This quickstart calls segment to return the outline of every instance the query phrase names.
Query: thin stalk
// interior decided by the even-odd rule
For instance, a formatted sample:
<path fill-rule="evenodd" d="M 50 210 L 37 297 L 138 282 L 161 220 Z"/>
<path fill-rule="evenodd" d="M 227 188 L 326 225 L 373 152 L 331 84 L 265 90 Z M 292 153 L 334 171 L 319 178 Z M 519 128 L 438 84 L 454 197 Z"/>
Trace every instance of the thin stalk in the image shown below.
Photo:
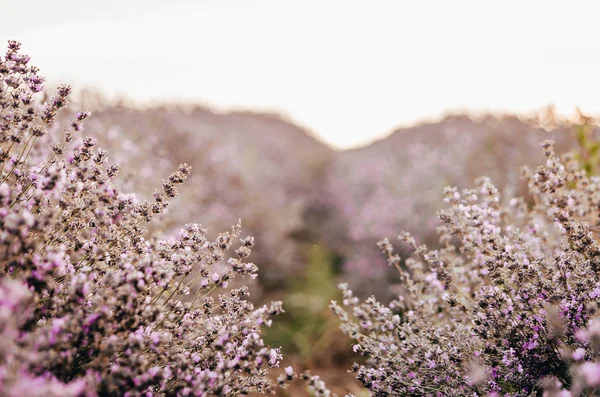
<path fill-rule="evenodd" d="M 30 153 L 31 153 L 32 149 L 35 144 L 35 142 L 37 138 L 37 136 L 35 136 L 33 140 L 33 141 L 29 147 L 29 148 L 26 155 L 21 164 L 20 169 L 22 170 L 24 165 L 28 158 Z"/>
<path fill-rule="evenodd" d="M 29 144 L 34 137 L 32 134 L 27 141 L 20 156 L 6 176 L 4 177 L 0 183 L 0 184 L 5 182 L 14 170 L 19 164 Z"/>
<path fill-rule="evenodd" d="M 6 153 L 7 158 L 6 156 L 7 159 L 10 155 L 10 152 L 12 148 L 13 147 L 15 142 L 13 140 L 7 149 L 7 155 Z M 0 165 L 1 167 L 4 163 L 4 160 L 0 161 Z"/>
<path fill-rule="evenodd" d="M 14 206 L 19 200 L 29 189 L 33 184 L 32 180 L 16 197 L 14 202 L 10 205 L 9 209 L 12 209 Z M 47 167 L 50 162 L 54 160 L 55 156 L 54 154 L 51 159 L 45 164 L 41 170 L 42 171 Z M 1 182 L 0 183 L 4 182 L 4 180 Z"/>

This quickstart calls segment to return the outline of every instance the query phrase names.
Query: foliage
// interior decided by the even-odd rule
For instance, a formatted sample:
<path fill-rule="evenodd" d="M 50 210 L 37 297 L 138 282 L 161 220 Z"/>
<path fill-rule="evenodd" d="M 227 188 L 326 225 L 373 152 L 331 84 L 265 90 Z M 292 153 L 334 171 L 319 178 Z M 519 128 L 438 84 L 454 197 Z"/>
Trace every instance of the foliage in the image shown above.
<path fill-rule="evenodd" d="M 575 126 L 575 133 L 579 147 L 576 153 L 576 156 L 583 168 L 589 176 L 598 174 L 600 163 L 600 141 L 594 138 L 594 119 L 584 115 L 578 110 L 578 122 Z"/>
<path fill-rule="evenodd" d="M 62 135 L 57 113 L 66 105 L 71 88 L 60 85 L 55 96 L 42 103 L 37 98 L 44 80 L 29 63 L 29 57 L 19 53 L 20 44 L 10 40 L 6 55 L 0 62 L 0 261 L 2 267 L 0 283 L 0 396 L 64 396 L 241 395 L 252 391 L 269 392 L 274 387 L 266 376 L 268 369 L 277 366 L 281 358 L 280 350 L 267 347 L 261 338 L 261 327 L 271 325 L 270 317 L 282 311 L 280 302 L 256 308 L 245 299 L 249 292 L 246 287 L 228 289 L 228 283 L 237 276 L 255 277 L 258 267 L 246 261 L 254 242 L 252 237 L 241 237 L 240 224 L 211 241 L 206 237 L 207 231 L 197 224 L 189 223 L 175 236 L 164 238 L 146 232 L 145 225 L 167 208 L 170 199 L 178 195 L 177 187 L 190 176 L 190 167 L 184 163 L 162 183 L 151 201 L 139 199 L 133 194 L 121 190 L 113 180 L 120 167 L 107 164 L 107 152 L 99 148 L 94 138 L 78 137 L 89 112 L 77 112 Z"/>
<path fill-rule="evenodd" d="M 265 340 L 272 345 L 281 346 L 283 351 L 300 359 L 304 367 L 310 368 L 319 367 L 325 368 L 336 364 L 334 360 L 348 357 L 350 342 L 339 330 L 339 321 L 331 312 L 327 306 L 332 299 L 338 299 L 340 295 L 336 285 L 335 258 L 327 249 L 320 245 L 314 245 L 309 249 L 308 260 L 304 276 L 290 281 L 285 295 L 282 300 L 286 308 L 286 312 L 280 316 L 277 322 L 265 332 Z"/>
<path fill-rule="evenodd" d="M 379 243 L 390 264 L 400 272 L 404 293 L 387 306 L 371 298 L 361 303 L 346 285 L 342 285 L 343 304 L 332 302 L 332 307 L 343 322 L 343 330 L 355 340 L 354 351 L 369 358 L 368 365 L 355 365 L 358 379 L 375 395 L 431 396 L 458 395 L 533 396 L 543 392 L 546 396 L 598 395 L 600 382 L 600 319 L 597 315 L 600 303 L 600 247 L 594 227 L 599 216 L 600 178 L 587 176 L 573 156 L 567 155 L 561 160 L 555 155 L 551 142 L 544 142 L 547 163 L 533 172 L 525 168 L 524 175 L 535 203 L 532 207 L 521 197 L 512 198 L 506 204 L 489 178 L 480 178 L 475 189 L 459 191 L 455 188 L 446 188 L 445 199 L 451 207 L 439 213 L 441 225 L 438 229 L 442 248 L 433 250 L 417 245 L 415 239 L 405 233 L 399 237 L 414 249 L 414 255 L 406 261 L 407 271 L 399 266 L 400 259 L 387 239 Z"/>

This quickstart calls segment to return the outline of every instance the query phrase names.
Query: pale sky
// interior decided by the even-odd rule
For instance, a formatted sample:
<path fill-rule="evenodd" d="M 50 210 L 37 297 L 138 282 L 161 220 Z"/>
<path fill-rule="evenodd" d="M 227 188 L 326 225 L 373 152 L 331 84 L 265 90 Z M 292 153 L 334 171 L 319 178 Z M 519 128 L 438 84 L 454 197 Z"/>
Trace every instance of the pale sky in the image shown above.
<path fill-rule="evenodd" d="M 0 0 L 0 49 L 9 38 L 23 41 L 23 49 L 51 82 L 97 87 L 109 95 L 123 95 L 142 103 L 172 99 L 205 103 L 220 109 L 240 108 L 281 112 L 335 147 L 352 147 L 389 134 L 392 129 L 458 109 L 529 112 L 553 102 L 561 112 L 571 114 L 577 105 L 586 112 L 597 113 L 600 108 L 600 1 L 479 0 L 373 0 L 369 1 L 203 0 L 190 1 L 120 0 Z"/>

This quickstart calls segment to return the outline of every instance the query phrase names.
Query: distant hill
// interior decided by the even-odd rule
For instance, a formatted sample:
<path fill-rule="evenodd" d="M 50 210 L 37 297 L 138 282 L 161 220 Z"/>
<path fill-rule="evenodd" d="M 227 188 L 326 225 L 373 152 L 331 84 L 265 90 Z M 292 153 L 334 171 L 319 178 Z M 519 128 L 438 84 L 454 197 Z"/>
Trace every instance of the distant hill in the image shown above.
<path fill-rule="evenodd" d="M 133 191 L 139 192 L 142 197 L 149 198 L 152 193 L 178 164 L 185 162 L 193 166 L 192 175 L 186 184 L 180 188 L 181 196 L 174 201 L 158 226 L 167 232 L 188 222 L 200 222 L 213 233 L 226 230 L 242 218 L 244 231 L 256 238 L 256 247 L 251 259 L 262 265 L 261 279 L 266 283 L 278 283 L 295 272 L 302 272 L 303 252 L 295 237 L 304 229 L 303 218 L 317 180 L 322 178 L 324 167 L 336 152 L 311 136 L 309 132 L 276 115 L 245 112 L 219 113 L 203 107 L 159 107 L 147 109 L 137 109 L 125 106 L 111 106 L 95 110 L 86 127 L 87 131 L 98 137 L 103 148 L 108 148 L 113 161 L 127 165 L 123 170 L 135 170 L 121 177 Z"/>
<path fill-rule="evenodd" d="M 448 185 L 464 188 L 474 187 L 474 179 L 480 176 L 489 176 L 499 189 L 508 196 L 525 193 L 525 187 L 519 178 L 522 166 L 534 167 L 545 161 L 540 143 L 546 139 L 553 139 L 560 154 L 576 145 L 572 126 L 564 125 L 548 130 L 541 128 L 537 121 L 510 116 L 487 116 L 476 119 L 460 115 L 447 117 L 437 123 L 426 123 L 396 130 L 389 136 L 365 147 L 337 153 L 329 164 L 318 202 L 322 212 L 330 215 L 317 230 L 322 231 L 321 237 L 345 259 L 348 275 L 367 290 L 374 290 L 365 280 L 386 279 L 389 270 L 375 243 L 386 236 L 393 242 L 402 230 L 413 234 L 419 242 L 435 243 L 436 212 L 443 207 L 443 188 Z"/>
<path fill-rule="evenodd" d="M 542 129 L 538 121 L 508 115 L 473 118 L 462 115 L 449 116 L 438 122 L 397 129 L 387 137 L 365 147 L 338 152 L 314 138 L 310 132 L 276 115 L 247 112 L 218 112 L 202 106 L 167 106 L 144 109 L 116 105 L 99 107 L 86 125 L 87 131 L 97 136 L 113 161 L 127 165 L 126 170 L 136 170 L 120 177 L 127 186 L 147 198 L 179 163 L 186 162 L 193 166 L 192 176 L 166 214 L 156 226 L 168 232 L 187 222 L 200 222 L 213 233 L 224 230 L 242 218 L 245 230 L 256 237 L 256 248 L 251 258 L 262 267 L 261 278 L 266 285 L 276 287 L 288 277 L 300 274 L 306 261 L 306 247 L 314 243 L 325 244 L 341 259 L 346 274 L 342 277 L 373 291 L 368 279 L 375 283 L 389 279 L 388 269 L 376 246 L 378 240 L 386 236 L 393 240 L 403 230 L 413 233 L 419 241 L 434 243 L 434 231 L 437 224 L 436 213 L 442 206 L 442 193 L 444 186 L 472 187 L 475 177 L 488 175 L 501 191 L 509 196 L 524 191 L 519 175 L 521 165 L 535 166 L 545 160 L 539 144 L 545 139 L 555 139 L 559 153 L 575 146 L 571 125 L 563 124 L 550 130 Z"/>

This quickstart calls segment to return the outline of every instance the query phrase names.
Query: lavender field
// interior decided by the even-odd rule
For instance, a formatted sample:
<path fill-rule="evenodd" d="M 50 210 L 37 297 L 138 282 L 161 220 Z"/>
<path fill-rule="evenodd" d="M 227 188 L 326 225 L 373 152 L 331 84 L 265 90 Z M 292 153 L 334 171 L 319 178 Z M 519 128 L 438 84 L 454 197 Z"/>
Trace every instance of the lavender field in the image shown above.
<path fill-rule="evenodd" d="M 451 114 L 439 120 L 396 129 L 389 136 L 362 147 L 339 151 L 325 144 L 311 132 L 278 114 L 224 110 L 182 102 L 143 106 L 110 100 L 93 91 L 51 86 L 19 42 L 9 40 L 0 67 L 0 396 L 21 397 L 306 395 L 311 396 L 600 396 L 600 128 L 593 117 L 563 118 L 549 108 L 534 115 L 490 114 L 485 115 Z"/>

